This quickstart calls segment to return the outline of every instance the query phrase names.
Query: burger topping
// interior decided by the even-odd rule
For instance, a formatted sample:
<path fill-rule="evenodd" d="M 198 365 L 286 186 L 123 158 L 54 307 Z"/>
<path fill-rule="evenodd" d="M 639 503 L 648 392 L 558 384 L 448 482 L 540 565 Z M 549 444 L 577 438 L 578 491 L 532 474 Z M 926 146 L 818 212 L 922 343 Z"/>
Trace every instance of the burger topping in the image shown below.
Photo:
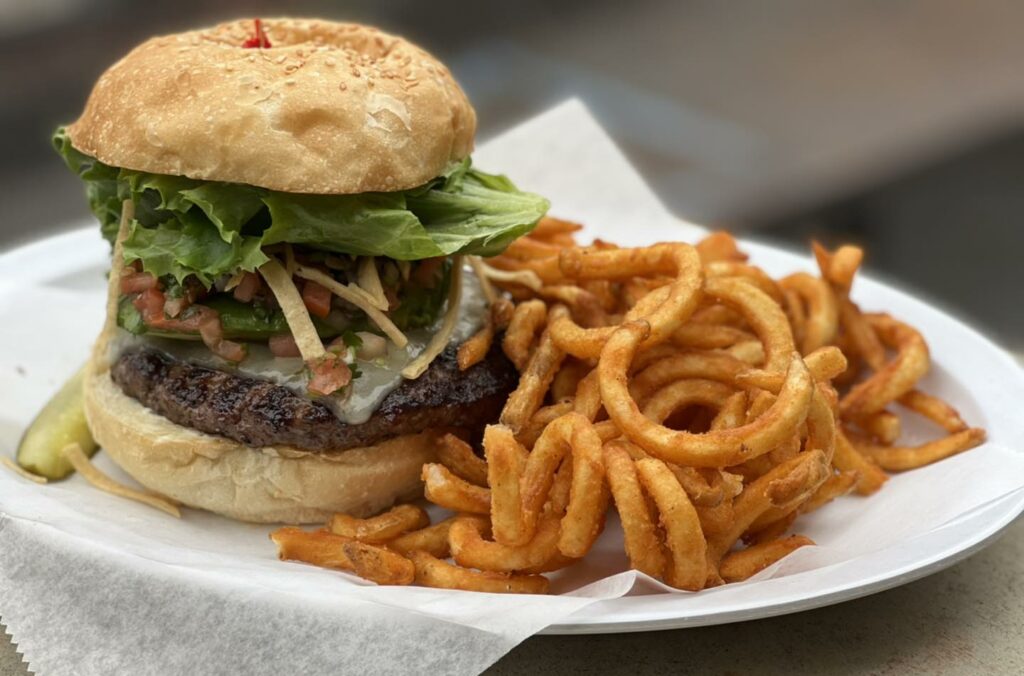
<path fill-rule="evenodd" d="M 323 344 L 304 304 L 302 298 L 291 277 L 276 259 L 271 259 L 262 265 L 259 270 L 280 306 L 302 358 L 308 363 L 318 360 L 326 354 Z"/>
<path fill-rule="evenodd" d="M 402 377 L 409 379 L 416 379 L 429 367 L 431 363 L 446 347 L 450 341 L 457 325 L 462 292 L 462 257 L 456 255 L 453 265 L 446 312 L 441 328 L 433 337 L 422 354 L 402 370 Z"/>

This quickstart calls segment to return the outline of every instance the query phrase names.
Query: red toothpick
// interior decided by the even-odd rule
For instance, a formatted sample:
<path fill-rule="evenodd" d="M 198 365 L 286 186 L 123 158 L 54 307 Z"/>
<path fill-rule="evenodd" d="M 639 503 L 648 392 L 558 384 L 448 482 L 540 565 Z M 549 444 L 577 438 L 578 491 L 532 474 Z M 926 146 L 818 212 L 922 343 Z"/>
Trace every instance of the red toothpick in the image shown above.
<path fill-rule="evenodd" d="M 254 21 L 255 33 L 254 37 L 249 38 L 244 41 L 241 48 L 257 48 L 261 49 L 268 48 L 272 46 L 263 28 L 261 19 L 255 17 Z"/>

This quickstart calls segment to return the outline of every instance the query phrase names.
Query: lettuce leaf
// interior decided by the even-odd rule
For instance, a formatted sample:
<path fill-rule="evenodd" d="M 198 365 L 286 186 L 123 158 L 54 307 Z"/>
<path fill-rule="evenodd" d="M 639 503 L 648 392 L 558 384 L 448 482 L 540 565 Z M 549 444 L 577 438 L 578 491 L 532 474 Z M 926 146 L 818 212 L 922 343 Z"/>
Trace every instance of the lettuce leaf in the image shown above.
<path fill-rule="evenodd" d="M 512 240 L 529 232 L 548 209 L 547 199 L 520 191 L 506 177 L 487 174 L 472 167 L 469 159 L 451 164 L 440 176 L 419 187 L 400 192 L 347 195 L 317 195 L 276 192 L 252 186 L 191 179 L 111 167 L 74 149 L 62 127 L 53 136 L 54 147 L 68 166 L 86 182 L 90 207 L 101 223 L 102 234 L 112 241 L 118 229 L 122 201 L 130 197 L 135 205 L 135 220 L 125 246 L 126 261 L 141 260 L 144 270 L 181 279 L 193 274 L 208 287 L 218 276 L 256 268 L 267 259 L 261 248 L 278 242 L 300 244 L 337 253 L 414 260 L 459 254 L 491 256 L 500 253 Z"/>

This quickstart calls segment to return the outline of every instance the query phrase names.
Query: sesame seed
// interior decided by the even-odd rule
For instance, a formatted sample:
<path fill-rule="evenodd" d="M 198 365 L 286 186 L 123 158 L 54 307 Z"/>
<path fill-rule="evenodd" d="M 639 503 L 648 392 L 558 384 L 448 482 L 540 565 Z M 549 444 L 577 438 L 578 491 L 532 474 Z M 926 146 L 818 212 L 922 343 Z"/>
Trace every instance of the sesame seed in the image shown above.
<path fill-rule="evenodd" d="M 341 82 L 339 85 L 339 90 L 343 91 L 347 90 L 347 85 L 345 82 Z"/>

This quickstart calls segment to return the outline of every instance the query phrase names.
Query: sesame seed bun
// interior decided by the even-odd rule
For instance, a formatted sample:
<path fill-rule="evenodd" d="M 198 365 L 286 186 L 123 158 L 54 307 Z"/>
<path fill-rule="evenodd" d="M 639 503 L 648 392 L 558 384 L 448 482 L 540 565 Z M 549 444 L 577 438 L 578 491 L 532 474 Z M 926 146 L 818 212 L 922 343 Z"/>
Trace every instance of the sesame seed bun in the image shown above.
<path fill-rule="evenodd" d="M 255 32 L 253 20 L 229 22 L 210 28 L 153 38 L 134 49 L 99 78 L 80 118 L 66 129 L 74 148 L 113 166 L 205 180 L 241 183 L 287 192 L 338 194 L 401 190 L 418 186 L 439 175 L 450 161 L 463 159 L 471 153 L 476 125 L 475 111 L 446 67 L 429 54 L 405 40 L 362 25 L 284 18 L 262 20 L 270 48 L 242 48 Z"/>

